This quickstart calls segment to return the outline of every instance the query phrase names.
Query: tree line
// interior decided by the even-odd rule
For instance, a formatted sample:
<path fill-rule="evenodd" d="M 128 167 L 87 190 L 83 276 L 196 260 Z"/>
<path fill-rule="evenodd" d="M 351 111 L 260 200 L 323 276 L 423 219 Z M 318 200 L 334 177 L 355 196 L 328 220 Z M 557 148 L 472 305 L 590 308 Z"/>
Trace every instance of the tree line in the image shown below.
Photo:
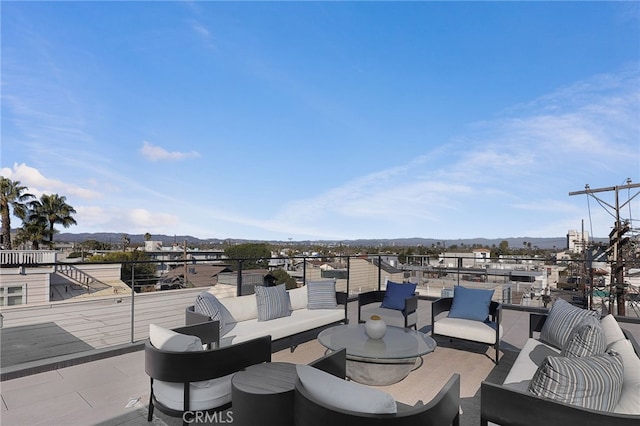
<path fill-rule="evenodd" d="M 54 225 L 61 225 L 65 228 L 78 224 L 73 216 L 77 211 L 66 202 L 66 197 L 56 194 L 43 194 L 38 198 L 29 192 L 26 186 L 21 185 L 20 181 L 16 181 L 0 176 L 0 215 L 2 222 L 2 247 L 8 250 L 12 249 L 14 242 L 16 246 L 31 243 L 33 249 L 38 250 L 42 244 L 54 249 L 53 235 L 59 232 Z M 22 224 L 17 231 L 15 241 L 11 241 L 11 214 L 21 220 Z"/>

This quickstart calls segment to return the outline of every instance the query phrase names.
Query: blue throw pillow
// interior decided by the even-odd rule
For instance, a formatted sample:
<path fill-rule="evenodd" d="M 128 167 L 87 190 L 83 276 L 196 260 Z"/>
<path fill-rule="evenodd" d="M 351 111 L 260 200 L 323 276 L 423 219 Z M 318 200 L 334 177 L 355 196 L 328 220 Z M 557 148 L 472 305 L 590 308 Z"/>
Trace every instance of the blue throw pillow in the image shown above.
<path fill-rule="evenodd" d="M 406 299 L 414 295 L 417 284 L 409 283 L 396 283 L 391 281 L 387 281 L 385 295 L 382 302 L 381 307 L 396 310 L 403 310 L 405 305 L 405 299 Z"/>
<path fill-rule="evenodd" d="M 459 285 L 454 287 L 454 294 L 452 306 L 447 317 L 455 318 L 459 318 L 480 321 L 485 321 L 489 315 L 489 309 L 494 290 L 476 289 L 467 288 Z"/>

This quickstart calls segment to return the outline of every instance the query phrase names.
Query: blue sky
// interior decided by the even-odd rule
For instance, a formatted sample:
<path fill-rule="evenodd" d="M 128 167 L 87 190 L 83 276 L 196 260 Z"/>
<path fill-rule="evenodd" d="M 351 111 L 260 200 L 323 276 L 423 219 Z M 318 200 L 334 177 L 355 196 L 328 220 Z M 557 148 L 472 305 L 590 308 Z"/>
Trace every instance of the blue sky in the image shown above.
<path fill-rule="evenodd" d="M 569 192 L 624 184 L 627 178 L 640 183 L 640 8 L 637 2 L 39 2 L 1 2 L 2 127 L 1 175 L 22 182 L 33 194 L 58 193 L 79 212 L 69 232 L 109 232 L 190 235 L 202 238 L 303 239 L 558 237 L 582 226 L 599 238 L 608 235 L 614 220 L 606 210 L 584 196 L 568 196 Z M 640 218 L 638 201 L 625 209 L 624 217 Z M 599 195 L 613 204 L 613 193 Z"/>

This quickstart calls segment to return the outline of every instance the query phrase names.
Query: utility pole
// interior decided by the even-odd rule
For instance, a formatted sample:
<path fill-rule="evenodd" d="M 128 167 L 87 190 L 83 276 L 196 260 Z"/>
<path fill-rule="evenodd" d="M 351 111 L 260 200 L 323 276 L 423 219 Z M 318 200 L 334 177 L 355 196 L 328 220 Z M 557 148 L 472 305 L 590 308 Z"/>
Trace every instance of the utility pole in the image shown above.
<path fill-rule="evenodd" d="M 615 294 L 617 309 L 617 313 L 620 317 L 625 315 L 624 286 L 624 270 L 625 264 L 624 247 L 630 238 L 622 236 L 631 228 L 627 221 L 622 221 L 620 217 L 620 210 L 629 204 L 640 192 L 640 191 L 629 197 L 627 201 L 620 205 L 619 191 L 625 189 L 640 188 L 640 184 L 632 184 L 631 179 L 627 179 L 627 184 L 619 186 L 591 189 L 587 183 L 584 191 L 569 192 L 569 196 L 585 194 L 594 198 L 604 207 L 608 207 L 615 212 L 615 218 L 614 227 L 609 236 L 610 240 L 609 247 L 607 251 L 611 253 L 610 261 L 611 265 L 611 276 L 610 295 Z M 608 192 L 615 191 L 615 205 L 612 205 L 594 195 L 595 193 Z"/>

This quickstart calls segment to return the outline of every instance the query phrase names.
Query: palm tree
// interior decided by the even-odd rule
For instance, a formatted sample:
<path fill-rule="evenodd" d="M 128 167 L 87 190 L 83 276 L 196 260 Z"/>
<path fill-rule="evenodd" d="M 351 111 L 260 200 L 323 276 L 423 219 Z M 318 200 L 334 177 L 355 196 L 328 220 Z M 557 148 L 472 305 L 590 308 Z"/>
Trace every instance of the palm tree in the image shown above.
<path fill-rule="evenodd" d="M 10 219 L 10 206 L 13 210 L 13 214 L 17 217 L 24 220 L 26 215 L 25 203 L 30 199 L 35 197 L 31 194 L 26 192 L 27 187 L 20 185 L 20 181 L 13 181 L 4 177 L 0 177 L 0 213 L 2 221 L 2 240 L 6 249 L 12 249 L 10 232 L 11 228 Z"/>
<path fill-rule="evenodd" d="M 22 228 L 18 229 L 15 241 L 16 245 L 23 244 L 30 242 L 33 250 L 39 250 L 41 242 L 44 242 L 47 234 L 47 223 L 41 220 L 28 220 L 23 222 Z"/>
<path fill-rule="evenodd" d="M 73 207 L 66 203 L 66 197 L 55 194 L 50 195 L 44 194 L 39 200 L 33 202 L 33 213 L 29 219 L 31 221 L 45 221 L 48 225 L 47 233 L 49 246 L 53 248 L 53 235 L 58 232 L 54 227 L 55 224 L 60 224 L 66 228 L 72 225 L 77 225 L 76 220 L 71 216 L 77 212 Z"/>

